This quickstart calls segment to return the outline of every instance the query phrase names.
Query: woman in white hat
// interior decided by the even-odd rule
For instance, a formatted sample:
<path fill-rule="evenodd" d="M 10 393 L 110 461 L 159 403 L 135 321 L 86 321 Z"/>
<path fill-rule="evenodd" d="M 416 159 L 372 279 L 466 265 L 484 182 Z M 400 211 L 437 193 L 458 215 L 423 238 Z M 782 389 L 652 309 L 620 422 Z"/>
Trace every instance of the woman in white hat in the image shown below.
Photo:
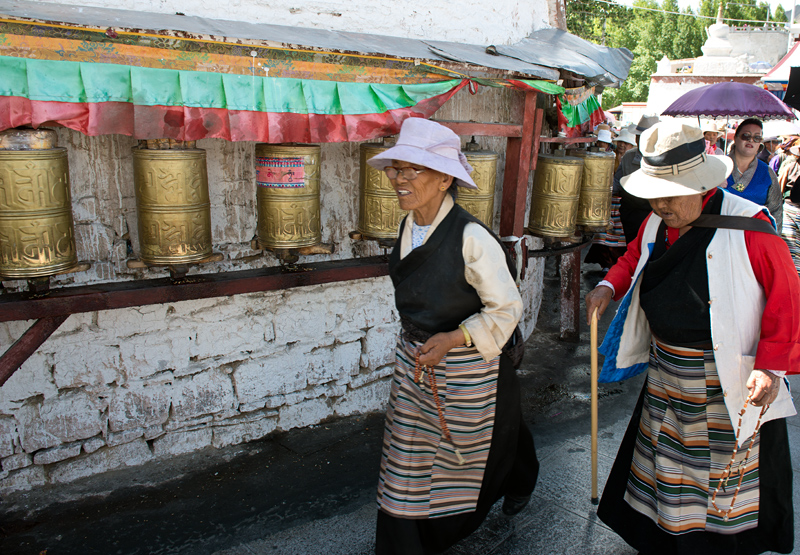
<path fill-rule="evenodd" d="M 515 269 L 496 235 L 453 201 L 457 186 L 476 189 L 457 134 L 439 124 L 419 117 L 404 120 L 396 145 L 367 161 L 370 165 L 385 171 L 396 191 L 400 208 L 408 211 L 388 263 L 402 328 L 397 344 L 395 368 L 387 414 L 378 490 L 376 553 L 409 555 L 439 553 L 476 530 L 497 500 L 504 496 L 503 511 L 510 516 L 526 507 L 538 476 L 538 464 L 533 439 L 521 415 L 519 386 L 514 369 L 521 357 L 522 337 L 516 330 L 522 314 L 522 301 L 514 279 Z"/>
<path fill-rule="evenodd" d="M 706 142 L 706 148 L 705 152 L 708 154 L 717 155 L 723 155 L 724 151 L 717 146 L 717 142 L 721 134 L 718 125 L 712 121 L 707 120 L 702 122 L 701 129 L 703 132 L 704 138 Z"/>
<path fill-rule="evenodd" d="M 672 121 L 658 124 L 641 135 L 642 166 L 621 183 L 629 193 L 649 200 L 653 210 L 624 255 L 586 299 L 587 314 L 602 314 L 613 297 L 622 301 L 600 349 L 606 357 L 599 381 L 618 381 L 647 370 L 647 379 L 604 490 L 597 515 L 641 554 L 746 555 L 768 552 L 789 553 L 793 550 L 792 471 L 785 418 L 796 412 L 782 375 L 800 371 L 800 283 L 785 244 L 777 235 L 764 208 L 721 189 L 733 166 L 730 158 L 707 155 L 701 130 Z"/>

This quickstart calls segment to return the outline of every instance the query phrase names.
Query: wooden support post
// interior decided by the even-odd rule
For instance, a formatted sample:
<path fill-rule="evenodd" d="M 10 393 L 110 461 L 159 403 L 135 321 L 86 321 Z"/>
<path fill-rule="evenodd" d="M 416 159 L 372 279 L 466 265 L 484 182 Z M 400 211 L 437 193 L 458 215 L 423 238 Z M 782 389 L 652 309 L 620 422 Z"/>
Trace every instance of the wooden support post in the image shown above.
<path fill-rule="evenodd" d="M 533 90 L 525 93 L 523 112 L 522 136 L 518 138 L 509 138 L 507 142 L 506 159 L 501 206 L 500 235 L 521 237 L 524 232 L 524 219 L 528 190 L 527 186 L 531 160 L 531 151 L 533 143 L 537 93 Z"/>
<path fill-rule="evenodd" d="M 536 109 L 533 133 L 533 141 L 530 169 L 535 171 L 538 161 L 538 155 L 541 142 L 541 131 L 543 123 L 544 114 L 543 113 L 543 109 L 539 108 Z"/>
<path fill-rule="evenodd" d="M 560 330 L 559 339 L 563 341 L 579 342 L 580 324 L 579 320 L 580 314 L 580 278 L 581 250 L 575 250 L 567 254 L 559 255 L 559 267 L 561 279 L 560 291 L 561 295 L 560 302 Z"/>
<path fill-rule="evenodd" d="M 0 358 L 0 387 L 4 384 L 13 374 L 58 328 L 68 317 L 68 314 L 56 316 L 46 317 L 37 320 Z"/>

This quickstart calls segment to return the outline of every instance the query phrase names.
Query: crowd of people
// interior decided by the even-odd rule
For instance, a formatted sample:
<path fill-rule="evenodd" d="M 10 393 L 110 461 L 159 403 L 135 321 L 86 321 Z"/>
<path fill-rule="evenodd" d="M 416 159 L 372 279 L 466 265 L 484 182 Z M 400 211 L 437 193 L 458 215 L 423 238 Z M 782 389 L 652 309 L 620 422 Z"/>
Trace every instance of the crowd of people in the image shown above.
<path fill-rule="evenodd" d="M 733 170 L 726 180 L 728 192 L 766 207 L 775 221 L 778 229 L 788 246 L 795 264 L 800 273 L 800 220 L 798 220 L 800 193 L 794 187 L 800 180 L 800 135 L 765 136 L 763 122 L 753 117 L 728 125 L 709 120 L 699 122 L 705 146 L 704 154 L 729 157 L 734 161 Z M 642 158 L 638 147 L 640 134 L 660 120 L 654 116 L 643 116 L 637 123 L 615 129 L 610 124 L 600 124 L 595 131 L 599 148 L 616 152 L 611 209 L 611 225 L 606 232 L 595 234 L 592 246 L 584 262 L 600 264 L 605 273 L 624 254 L 626 245 L 638 235 L 641 225 L 651 210 L 649 203 L 626 192 L 621 185 L 621 179 L 639 169 Z"/>

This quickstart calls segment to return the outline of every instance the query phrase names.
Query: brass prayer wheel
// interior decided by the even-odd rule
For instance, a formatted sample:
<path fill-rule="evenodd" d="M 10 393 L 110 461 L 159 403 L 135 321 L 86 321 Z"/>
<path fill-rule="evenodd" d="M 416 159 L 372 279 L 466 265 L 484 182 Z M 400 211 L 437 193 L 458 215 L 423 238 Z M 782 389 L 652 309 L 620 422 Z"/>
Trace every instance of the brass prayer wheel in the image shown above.
<path fill-rule="evenodd" d="M 165 266 L 199 262 L 212 255 L 210 204 L 205 150 L 199 149 L 171 150 L 156 150 L 133 148 L 135 193 L 138 219 L 140 259 L 148 265 Z"/>
<path fill-rule="evenodd" d="M 531 202 L 531 209 L 527 231 L 534 235 L 546 237 L 568 237 L 574 234 L 576 222 L 583 166 L 583 159 L 579 157 L 540 155 L 535 173 Z"/>
<path fill-rule="evenodd" d="M 256 144 L 256 159 L 257 202 L 258 222 L 257 231 L 259 248 L 275 249 L 297 248 L 315 245 L 321 242 L 320 209 L 320 147 L 316 145 L 284 145 Z"/>
<path fill-rule="evenodd" d="M 458 196 L 456 202 L 466 210 L 489 227 L 493 228 L 494 208 L 494 199 L 496 184 L 498 154 L 492 151 L 468 150 L 465 154 L 469 164 L 473 167 L 473 171 L 470 175 L 479 189 L 468 189 L 461 186 L 458 190 Z"/>
<path fill-rule="evenodd" d="M 582 150 L 572 152 L 584 160 L 576 224 L 593 231 L 604 231 L 609 222 L 614 166 L 616 155 L 612 152 L 593 152 Z"/>
<path fill-rule="evenodd" d="M 367 164 L 367 160 L 388 149 L 389 145 L 364 143 L 360 147 L 360 170 L 359 183 L 360 187 L 358 231 L 367 237 L 375 239 L 389 239 L 394 240 L 397 236 L 399 224 L 407 212 L 401 209 L 394 189 L 385 173 L 381 170 L 372 167 Z"/>
<path fill-rule="evenodd" d="M 51 131 L 52 136 L 34 130 L 14 130 L 23 132 L 21 136 L 14 133 L 15 150 L 0 150 L 0 276 L 15 279 L 27 279 L 54 275 L 78 265 L 72 214 L 67 149 L 55 147 L 55 133 Z M 27 146 L 38 149 L 23 150 L 26 131 L 30 131 Z M 39 148 L 47 145 L 54 148 Z"/>

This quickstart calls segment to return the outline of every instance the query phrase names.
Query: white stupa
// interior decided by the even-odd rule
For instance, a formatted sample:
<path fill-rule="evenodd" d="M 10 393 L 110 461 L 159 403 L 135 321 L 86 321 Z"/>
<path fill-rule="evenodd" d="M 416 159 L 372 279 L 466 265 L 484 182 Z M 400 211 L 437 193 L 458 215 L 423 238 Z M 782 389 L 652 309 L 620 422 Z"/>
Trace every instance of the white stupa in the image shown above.
<path fill-rule="evenodd" d="M 706 29 L 708 38 L 701 48 L 703 55 L 694 61 L 693 74 L 704 75 L 734 75 L 749 72 L 746 59 L 739 57 L 735 58 L 731 56 L 733 45 L 729 40 L 730 26 L 723 22 L 723 4 L 720 3 L 716 22 Z"/>

